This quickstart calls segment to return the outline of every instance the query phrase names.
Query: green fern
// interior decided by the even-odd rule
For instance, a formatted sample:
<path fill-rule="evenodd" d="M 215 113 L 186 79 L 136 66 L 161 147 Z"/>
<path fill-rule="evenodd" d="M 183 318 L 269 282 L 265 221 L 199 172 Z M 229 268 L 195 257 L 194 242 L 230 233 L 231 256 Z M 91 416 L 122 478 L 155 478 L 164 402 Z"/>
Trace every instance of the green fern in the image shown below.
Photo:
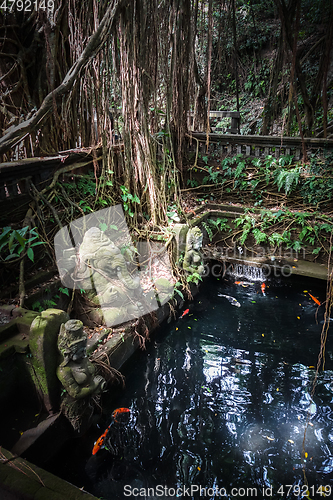
<path fill-rule="evenodd" d="M 268 242 L 269 240 L 270 245 L 275 246 L 275 245 L 280 246 L 284 240 L 284 239 L 281 234 L 274 232 L 273 234 L 268 237 Z"/>
<path fill-rule="evenodd" d="M 241 175 L 242 172 L 245 168 L 245 162 L 243 161 L 239 161 L 236 169 L 234 177 L 237 178 Z"/>
<path fill-rule="evenodd" d="M 276 182 L 276 183 L 278 187 L 278 191 L 280 191 L 285 182 L 285 180 L 287 173 L 287 172 L 283 170 L 281 171 L 280 171 L 277 177 Z"/>
<path fill-rule="evenodd" d="M 252 232 L 254 236 L 256 244 L 260 244 L 260 243 L 268 241 L 267 240 L 267 235 L 258 228 L 254 228 Z"/>
<path fill-rule="evenodd" d="M 213 232 L 211 228 L 208 223 L 204 222 L 202 222 L 202 225 L 205 229 L 208 235 L 210 241 L 214 240 L 213 239 Z"/>
<path fill-rule="evenodd" d="M 250 232 L 250 228 L 244 228 L 242 234 L 240 238 L 240 243 L 242 246 L 245 242 Z"/>
<path fill-rule="evenodd" d="M 278 191 L 280 191 L 283 186 L 284 188 L 285 194 L 288 195 L 297 185 L 299 181 L 300 171 L 300 167 L 295 167 L 294 169 L 288 170 L 283 170 L 279 171 L 275 181 L 278 187 Z"/>

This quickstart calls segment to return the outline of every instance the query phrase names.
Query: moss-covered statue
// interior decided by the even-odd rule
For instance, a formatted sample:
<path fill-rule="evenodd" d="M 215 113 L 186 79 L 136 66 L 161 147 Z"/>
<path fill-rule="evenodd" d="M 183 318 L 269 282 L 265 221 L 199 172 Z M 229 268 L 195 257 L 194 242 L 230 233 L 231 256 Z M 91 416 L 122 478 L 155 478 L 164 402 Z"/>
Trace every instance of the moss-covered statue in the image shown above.
<path fill-rule="evenodd" d="M 57 375 L 63 387 L 64 391 L 62 398 L 61 410 L 70 421 L 75 430 L 80 431 L 84 430 L 88 425 L 94 411 L 94 399 L 105 389 L 106 383 L 104 378 L 95 374 L 95 368 L 86 356 L 87 337 L 83 330 L 83 325 L 81 321 L 75 320 L 70 320 L 61 326 L 58 338 L 58 349 L 61 356 L 61 361 L 57 369 Z"/>
<path fill-rule="evenodd" d="M 81 245 L 79 249 L 76 268 L 72 276 L 76 284 L 83 289 L 91 289 L 92 287 L 96 290 L 97 294 L 93 300 L 96 304 L 101 306 L 105 322 L 110 327 L 128 320 L 139 317 L 144 314 L 143 297 L 139 277 L 132 277 L 128 269 L 125 258 L 118 247 L 97 227 L 91 227 L 85 234 Z"/>
<path fill-rule="evenodd" d="M 192 274 L 194 273 L 203 274 L 204 272 L 203 259 L 200 251 L 202 246 L 203 236 L 201 231 L 198 227 L 194 227 L 188 230 L 186 241 L 186 245 L 183 265 L 183 269 L 187 271 Z"/>

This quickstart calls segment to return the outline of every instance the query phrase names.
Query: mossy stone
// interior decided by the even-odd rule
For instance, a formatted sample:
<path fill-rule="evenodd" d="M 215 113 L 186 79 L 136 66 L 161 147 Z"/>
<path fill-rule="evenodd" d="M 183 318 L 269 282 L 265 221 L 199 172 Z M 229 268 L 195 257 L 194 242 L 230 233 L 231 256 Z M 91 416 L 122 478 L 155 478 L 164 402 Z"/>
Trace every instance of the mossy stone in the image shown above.
<path fill-rule="evenodd" d="M 62 310 L 54 309 L 47 309 L 34 319 L 31 325 L 29 343 L 34 371 L 36 388 L 43 398 L 47 411 L 57 411 L 60 404 L 60 384 L 57 377 L 56 372 L 59 360 L 59 355 L 57 345 L 58 336 L 61 324 L 66 323 L 69 319 L 68 314 Z"/>
<path fill-rule="evenodd" d="M 173 253 L 173 258 L 176 263 L 179 261 L 180 257 L 184 254 L 186 247 L 186 239 L 189 228 L 189 226 L 185 224 L 175 224 L 173 228 L 173 232 L 175 233 L 175 237 L 176 243 L 175 249 Z"/>
<path fill-rule="evenodd" d="M 159 278 L 155 281 L 155 285 L 159 299 L 161 305 L 165 304 L 173 295 L 174 291 L 174 284 L 165 278 Z"/>

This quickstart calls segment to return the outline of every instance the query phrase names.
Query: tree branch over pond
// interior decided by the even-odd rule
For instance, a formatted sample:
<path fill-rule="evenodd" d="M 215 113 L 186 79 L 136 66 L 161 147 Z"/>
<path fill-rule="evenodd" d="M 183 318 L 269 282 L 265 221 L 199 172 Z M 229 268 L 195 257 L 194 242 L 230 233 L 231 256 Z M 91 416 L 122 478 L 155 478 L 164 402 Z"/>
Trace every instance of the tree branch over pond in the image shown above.
<path fill-rule="evenodd" d="M 115 19 L 120 7 L 126 4 L 128 0 L 114 0 L 108 8 L 97 29 L 91 37 L 81 55 L 68 71 L 62 83 L 45 97 L 39 109 L 28 119 L 16 126 L 10 127 L 0 140 L 0 154 L 4 154 L 31 131 L 41 124 L 49 115 L 52 112 L 54 100 L 60 97 L 71 89 L 75 83 L 81 71 L 93 56 L 100 50 L 107 39 Z"/>

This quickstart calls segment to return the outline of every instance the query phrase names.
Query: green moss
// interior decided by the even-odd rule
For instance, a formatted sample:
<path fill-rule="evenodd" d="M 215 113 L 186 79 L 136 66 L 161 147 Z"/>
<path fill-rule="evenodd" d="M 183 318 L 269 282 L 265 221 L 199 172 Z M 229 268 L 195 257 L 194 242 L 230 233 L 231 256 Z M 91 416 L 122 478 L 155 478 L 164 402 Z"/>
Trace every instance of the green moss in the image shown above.
<path fill-rule="evenodd" d="M 57 342 L 60 326 L 68 321 L 69 317 L 67 313 L 61 310 L 53 309 L 48 309 L 35 318 L 31 326 L 29 344 L 32 356 L 32 364 L 33 368 L 31 372 L 37 390 L 43 396 L 47 409 L 53 409 L 58 407 L 60 399 L 60 385 L 56 375 L 59 357 Z"/>

